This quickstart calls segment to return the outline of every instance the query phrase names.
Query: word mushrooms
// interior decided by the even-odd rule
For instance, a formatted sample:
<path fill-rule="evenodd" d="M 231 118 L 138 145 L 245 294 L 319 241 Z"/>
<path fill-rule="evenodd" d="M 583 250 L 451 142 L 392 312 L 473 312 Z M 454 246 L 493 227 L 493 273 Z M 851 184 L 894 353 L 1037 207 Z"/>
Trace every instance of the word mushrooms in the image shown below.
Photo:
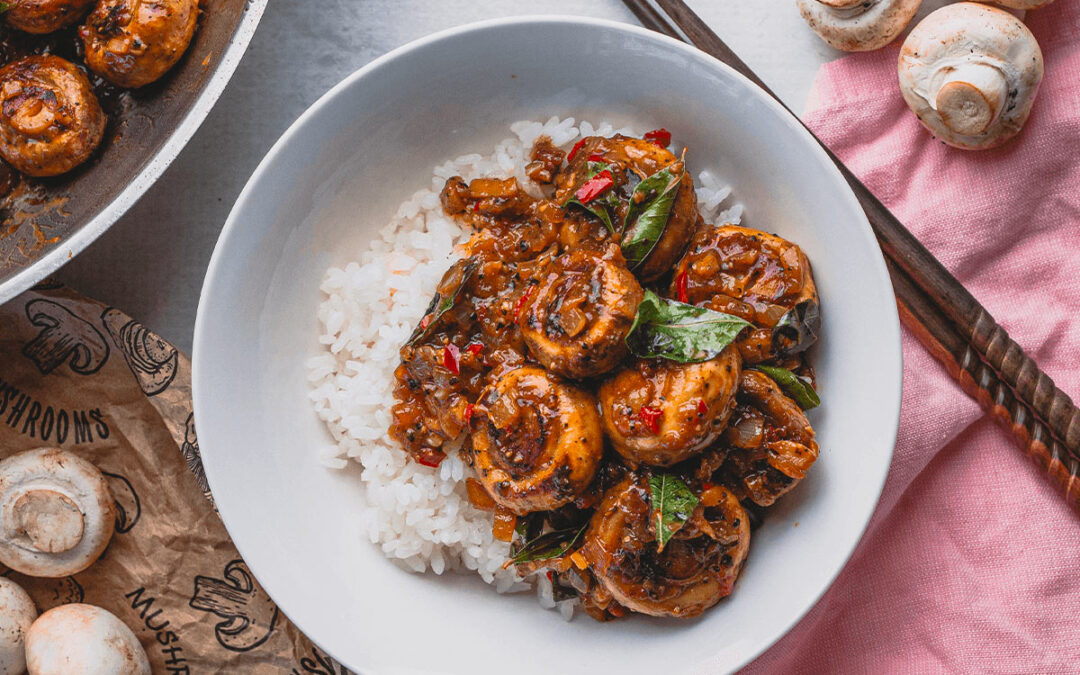
<path fill-rule="evenodd" d="M 1003 144 L 1019 132 L 1027 120 L 1043 76 L 1043 58 L 1035 37 L 1021 21 L 1007 11 L 972 2 L 962 2 L 944 7 L 930 14 L 912 30 L 901 50 L 898 69 L 900 87 L 905 100 L 925 127 L 946 144 L 963 149 L 987 149 Z"/>
<path fill-rule="evenodd" d="M 112 536 L 116 515 L 115 504 L 103 474 L 91 463 L 68 451 L 45 448 L 15 454 L 0 462 L 0 563 L 26 575 L 40 577 L 64 577 L 87 569 L 104 551 Z"/>
<path fill-rule="evenodd" d="M 893 41 L 910 22 L 920 7 L 922 0 L 797 0 L 798 7 L 805 21 L 830 46 L 843 51 L 871 51 L 882 47 Z"/>

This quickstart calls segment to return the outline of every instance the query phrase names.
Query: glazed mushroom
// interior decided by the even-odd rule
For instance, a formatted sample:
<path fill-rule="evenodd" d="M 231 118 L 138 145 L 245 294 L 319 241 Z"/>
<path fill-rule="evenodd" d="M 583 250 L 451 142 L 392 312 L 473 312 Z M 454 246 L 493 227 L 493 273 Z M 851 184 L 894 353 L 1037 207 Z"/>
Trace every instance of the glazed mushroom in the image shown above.
<path fill-rule="evenodd" d="M 721 469 L 721 481 L 731 485 L 738 485 L 742 493 L 759 506 L 769 506 L 793 488 L 804 478 L 819 455 L 814 430 L 798 405 L 784 394 L 773 380 L 759 371 L 747 370 L 742 373 L 736 407 L 723 438 L 729 452 L 726 463 Z"/>
<path fill-rule="evenodd" d="M 3 14 L 4 21 L 13 28 L 32 34 L 44 34 L 52 32 L 77 23 L 90 9 L 95 0 L 10 0 L 4 4 L 8 7 Z"/>
<path fill-rule="evenodd" d="M 635 277 L 628 269 L 618 246 L 610 244 L 599 250 L 582 248 L 561 255 L 544 271 L 536 288 L 528 292 L 526 305 L 522 308 L 519 325 L 531 355 L 549 370 L 569 378 L 581 379 L 602 374 L 616 367 L 627 354 L 626 340 L 644 292 Z"/>
<path fill-rule="evenodd" d="M 86 64 L 95 73 L 121 87 L 139 88 L 157 80 L 176 64 L 187 49 L 195 32 L 199 9 L 197 0 L 101 0 L 78 32 L 84 43 Z"/>
<path fill-rule="evenodd" d="M 15 454 L 0 462 L 0 563 L 26 575 L 38 577 L 64 577 L 84 570 L 100 557 L 107 546 L 113 533 L 116 514 L 114 502 L 103 474 L 91 463 L 69 451 L 45 448 Z"/>
<path fill-rule="evenodd" d="M 892 42 L 910 22 L 920 7 L 922 0 L 797 0 L 798 7 L 805 21 L 830 46 L 843 51 L 868 51 L 878 49 Z"/>
<path fill-rule="evenodd" d="M 519 515 L 535 511 L 555 509 L 568 503 L 588 486 L 596 472 L 603 452 L 602 432 L 594 398 L 588 392 L 568 384 L 541 368 L 527 366 L 506 373 L 492 386 L 483 392 L 470 417 L 470 459 L 480 482 L 497 503 Z"/>
<path fill-rule="evenodd" d="M 590 137 L 583 139 L 573 152 L 567 167 L 557 178 L 556 202 L 564 205 L 576 195 L 589 180 L 591 168 L 602 162 L 611 168 L 612 187 L 609 193 L 615 197 L 607 212 L 613 229 L 618 231 L 622 246 L 626 247 L 633 228 L 621 229 L 633 201 L 638 179 L 644 180 L 667 169 L 673 180 L 667 182 L 675 192 L 662 233 L 651 247 L 642 247 L 639 261 L 631 261 L 631 270 L 644 284 L 668 275 L 672 266 L 686 248 L 699 219 L 693 181 L 683 162 L 668 149 L 648 140 L 616 135 L 610 138 Z M 638 198 L 655 199 L 659 190 L 653 190 L 648 193 L 638 191 Z M 594 209 L 603 196 L 598 196 L 590 203 Z"/>
<path fill-rule="evenodd" d="M 76 603 L 61 605 L 44 613 L 31 625 L 26 637 L 26 659 L 29 675 L 70 675 L 75 672 L 84 675 L 150 675 L 151 669 L 147 654 L 131 629 L 109 611 L 92 605 Z"/>
<path fill-rule="evenodd" d="M 599 390 L 601 416 L 605 431 L 615 450 L 633 466 L 640 464 L 670 466 L 687 459 L 704 449 L 722 432 L 734 407 L 736 390 L 740 377 L 741 359 L 736 348 L 730 345 L 716 357 L 705 362 L 684 364 L 666 360 L 640 360 L 603 382 Z"/>
<path fill-rule="evenodd" d="M 632 476 L 607 491 L 589 524 L 581 551 L 602 588 L 620 605 L 636 612 L 655 616 L 690 617 L 697 616 L 731 593 L 749 549 L 750 525 L 746 512 L 732 492 L 716 486 L 707 505 L 704 496 L 690 520 L 662 549 L 658 547 L 649 487 L 645 476 Z"/>
<path fill-rule="evenodd" d="M 0 156 L 19 171 L 34 177 L 54 176 L 67 172 L 89 158 L 102 139 L 106 122 L 106 118 L 83 72 L 66 60 L 55 56 L 29 56 L 0 68 Z"/>
<path fill-rule="evenodd" d="M 755 328 L 742 333 L 736 343 L 745 362 L 752 364 L 805 351 L 816 341 L 820 326 L 819 301 L 810 263 L 799 246 L 778 236 L 748 228 L 728 224 L 699 226 L 688 249 L 676 267 L 669 290 L 669 296 L 686 303 L 706 306 L 710 309 L 738 316 L 754 324 Z"/>
<path fill-rule="evenodd" d="M 972 2 L 963 2 L 941 8 L 927 16 L 908 36 L 901 51 L 898 68 L 901 91 L 908 105 L 927 129 L 948 145 L 965 149 L 987 149 L 1001 145 L 1020 132 L 1028 118 L 1043 75 L 1043 58 L 1035 37 L 1021 21 L 1007 11 Z"/>
<path fill-rule="evenodd" d="M 0 577 L 0 675 L 20 675 L 26 671 L 25 648 L 26 633 L 37 616 L 37 611 L 31 598 L 20 586 L 10 579 Z"/>

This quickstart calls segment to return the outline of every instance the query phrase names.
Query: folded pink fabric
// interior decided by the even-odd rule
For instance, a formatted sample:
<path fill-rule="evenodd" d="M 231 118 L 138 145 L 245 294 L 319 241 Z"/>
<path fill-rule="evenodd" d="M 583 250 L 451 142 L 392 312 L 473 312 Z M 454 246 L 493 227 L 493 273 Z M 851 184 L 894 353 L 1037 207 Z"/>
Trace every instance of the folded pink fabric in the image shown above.
<path fill-rule="evenodd" d="M 752 673 L 959 672 L 1041 673 L 1080 672 L 1080 520 L 1001 429 L 985 417 L 911 335 L 904 332 L 905 383 L 899 440 L 882 499 L 862 542 L 833 587 L 795 629 L 746 669 Z M 1044 49 L 1045 79 L 1028 124 L 1020 136 L 999 150 L 974 152 L 953 149 L 932 138 L 907 109 L 896 84 L 897 44 L 878 52 L 849 56 L 822 67 L 805 118 L 809 125 L 971 291 L 1074 400 L 1080 400 L 1080 1 L 1061 0 L 1028 15 L 1028 24 Z"/>

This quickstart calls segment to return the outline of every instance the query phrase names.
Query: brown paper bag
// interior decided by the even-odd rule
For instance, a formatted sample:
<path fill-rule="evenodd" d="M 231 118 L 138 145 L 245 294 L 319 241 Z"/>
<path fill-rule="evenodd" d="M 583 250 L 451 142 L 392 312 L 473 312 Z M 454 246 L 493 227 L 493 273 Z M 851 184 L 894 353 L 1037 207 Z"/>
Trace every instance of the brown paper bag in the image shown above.
<path fill-rule="evenodd" d="M 107 608 L 133 629 L 147 651 L 155 673 L 307 673 L 331 675 L 348 672 L 319 650 L 289 622 L 255 580 L 234 547 L 210 500 L 201 466 L 192 412 L 190 363 L 186 356 L 122 312 L 82 297 L 65 287 L 46 282 L 0 307 L 0 459 L 18 451 L 49 446 L 75 451 L 105 472 L 118 507 L 114 537 L 101 559 L 81 574 L 59 579 L 35 579 L 0 566 L 0 572 L 27 589 L 42 612 L 63 603 L 84 602 Z"/>

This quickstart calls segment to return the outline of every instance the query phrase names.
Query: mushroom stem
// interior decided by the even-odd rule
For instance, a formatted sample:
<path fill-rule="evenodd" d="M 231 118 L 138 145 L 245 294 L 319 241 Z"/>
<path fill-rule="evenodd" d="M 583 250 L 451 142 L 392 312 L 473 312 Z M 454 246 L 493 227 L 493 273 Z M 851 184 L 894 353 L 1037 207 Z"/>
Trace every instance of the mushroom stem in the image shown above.
<path fill-rule="evenodd" d="M 998 67 L 984 63 L 969 62 L 950 68 L 940 83 L 935 96 L 935 107 L 947 127 L 959 135 L 974 136 L 984 133 L 995 123 L 1004 108 L 1008 93 L 1008 86 L 1004 75 Z"/>
<path fill-rule="evenodd" d="M 76 547 L 82 539 L 84 528 L 83 514 L 72 500 L 62 493 L 46 489 L 34 489 L 23 494 L 16 501 L 13 508 L 17 529 L 26 535 L 35 549 L 47 553 L 63 553 Z"/>

